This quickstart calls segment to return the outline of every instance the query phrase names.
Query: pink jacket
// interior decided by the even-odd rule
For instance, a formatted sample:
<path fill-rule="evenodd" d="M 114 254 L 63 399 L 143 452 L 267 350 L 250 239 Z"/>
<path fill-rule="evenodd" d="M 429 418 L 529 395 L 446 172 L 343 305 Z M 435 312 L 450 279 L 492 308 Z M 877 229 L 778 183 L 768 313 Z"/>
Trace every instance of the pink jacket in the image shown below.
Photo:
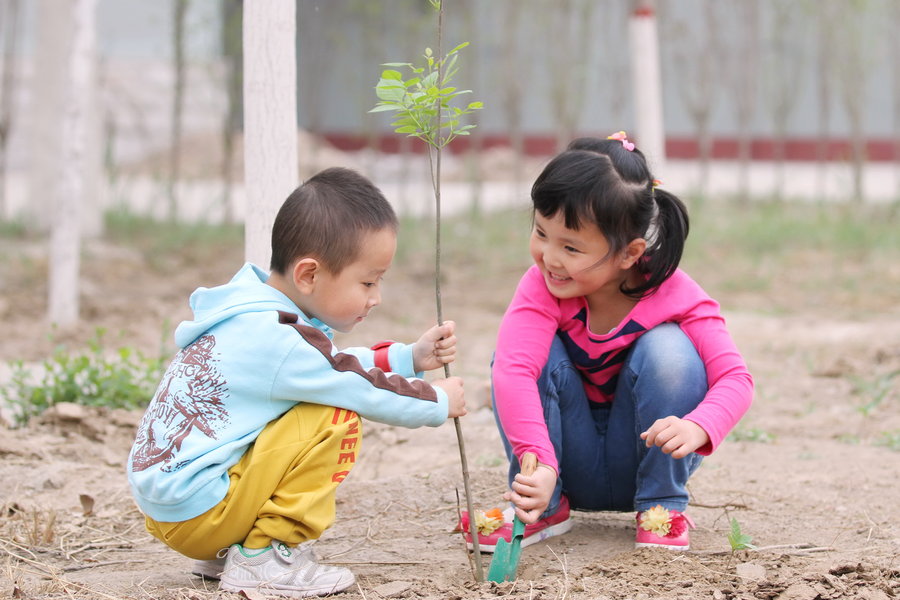
<path fill-rule="evenodd" d="M 612 401 L 616 382 L 627 351 L 640 335 L 661 323 L 676 322 L 693 343 L 706 367 L 709 390 L 702 402 L 685 417 L 701 426 L 709 435 L 710 443 L 697 450 L 699 454 L 708 455 L 717 447 L 748 409 L 752 400 L 753 380 L 727 329 L 717 304 L 684 271 L 678 270 L 651 296 L 641 299 L 614 330 L 600 334 L 589 331 L 588 301 L 583 297 L 560 300 L 550 293 L 537 266 L 532 266 L 523 276 L 500 325 L 492 376 L 498 413 L 503 430 L 518 457 L 528 450 L 537 454 L 539 461 L 559 469 L 546 428 L 536 383 L 546 362 L 552 340 L 557 331 L 565 332 L 583 351 L 582 355 L 572 357 L 582 374 L 588 399 L 599 403 Z"/>

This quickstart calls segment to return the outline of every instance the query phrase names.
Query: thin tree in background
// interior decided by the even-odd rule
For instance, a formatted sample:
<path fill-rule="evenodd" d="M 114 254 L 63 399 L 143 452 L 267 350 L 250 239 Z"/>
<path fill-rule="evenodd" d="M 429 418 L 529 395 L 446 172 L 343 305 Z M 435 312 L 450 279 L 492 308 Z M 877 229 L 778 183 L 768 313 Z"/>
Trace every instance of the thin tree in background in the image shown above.
<path fill-rule="evenodd" d="M 233 175 L 235 159 L 235 145 L 242 126 L 241 110 L 242 112 L 243 54 L 241 41 L 243 0 L 224 0 L 223 13 L 223 35 L 222 44 L 224 57 L 227 104 L 226 113 L 223 120 L 221 177 L 223 182 L 223 221 L 228 224 L 234 221 L 233 206 Z"/>
<path fill-rule="evenodd" d="M 895 206 L 900 206 L 900 70 L 891 68 L 892 76 L 893 138 L 894 142 L 893 152 L 895 163 L 895 178 L 897 185 Z M 889 2 L 890 10 L 886 21 L 888 25 L 886 29 L 890 30 L 888 51 L 887 64 L 896 65 L 900 62 L 900 36 L 895 34 L 900 28 L 900 2 Z"/>
<path fill-rule="evenodd" d="M 483 172 L 480 158 L 482 154 L 483 146 L 482 136 L 474 130 L 469 139 L 469 144 L 463 159 L 471 191 L 471 200 L 470 207 L 473 217 L 477 218 L 482 212 Z M 478 28 L 476 20 L 478 13 L 477 0 L 462 0 L 461 8 L 464 14 L 464 24 L 465 36 L 472 44 L 478 44 Z M 480 60 L 471 62 L 471 68 L 467 69 L 467 74 L 473 83 L 472 87 L 477 87 L 480 72 L 479 68 Z M 479 112 L 471 114 L 471 124 L 477 129 L 480 123 Z"/>
<path fill-rule="evenodd" d="M 33 3 L 35 14 L 35 24 L 34 64 L 42 65 L 40 69 L 34 69 L 30 79 L 29 102 L 29 119 L 24 123 L 28 128 L 26 139 L 29 145 L 28 195 L 21 216 L 24 227 L 30 232 L 44 234 L 51 230 L 52 194 L 48 194 L 48 183 L 57 180 L 63 162 L 61 146 L 59 142 L 64 110 L 66 72 L 71 58 L 71 42 L 72 32 L 68 10 L 60 10 L 61 4 L 55 0 L 38 0 Z"/>
<path fill-rule="evenodd" d="M 189 7 L 189 0 L 175 0 L 173 16 L 173 68 L 174 78 L 170 130 L 170 146 L 167 193 L 168 201 L 168 217 L 172 221 L 177 220 L 178 202 L 178 188 L 180 177 L 185 81 L 185 41 L 184 36 L 186 20 Z"/>
<path fill-rule="evenodd" d="M 839 95 L 848 120 L 850 135 L 850 158 L 852 186 L 852 196 L 855 202 L 862 202 L 864 195 L 864 174 L 867 150 L 864 128 L 868 58 L 866 54 L 868 32 L 865 26 L 866 8 L 864 4 L 844 2 L 840 4 L 840 14 L 842 51 L 836 54 L 836 76 L 839 89 Z"/>
<path fill-rule="evenodd" d="M 800 34 L 805 28 L 797 21 L 803 19 L 799 12 L 803 7 L 793 0 L 773 0 L 771 29 L 772 40 L 768 43 L 769 51 L 763 72 L 768 76 L 763 81 L 767 100 L 770 108 L 773 127 L 773 140 L 772 157 L 775 164 L 775 177 L 773 185 L 773 197 L 779 201 L 783 198 L 785 183 L 786 138 L 791 115 L 800 96 L 799 89 L 802 84 L 803 67 Z"/>
<path fill-rule="evenodd" d="M 722 45 L 719 33 L 717 0 L 704 0 L 701 4 L 703 19 L 699 24 L 676 23 L 674 39 L 680 40 L 675 51 L 676 59 L 682 70 L 682 75 L 676 78 L 678 91 L 694 125 L 698 148 L 700 171 L 698 183 L 698 192 L 705 197 L 709 183 L 709 174 L 713 143 L 710 125 L 718 87 L 720 60 L 722 53 Z M 692 29 L 698 25 L 700 30 Z"/>
<path fill-rule="evenodd" d="M 738 162 L 737 187 L 737 197 L 740 202 L 746 202 L 750 195 L 749 176 L 753 137 L 752 124 L 757 109 L 759 57 L 760 51 L 760 10 L 758 0 L 737 0 L 733 5 L 735 16 L 734 21 L 741 24 L 731 56 L 731 64 L 727 70 L 733 94 L 734 115 L 737 132 L 737 158 Z"/>
<path fill-rule="evenodd" d="M 506 25 L 502 30 L 503 39 L 502 50 L 502 85 L 500 91 L 504 106 L 503 114 L 506 122 L 506 127 L 513 152 L 513 194 L 516 199 L 520 194 L 519 189 L 524 179 L 523 168 L 523 157 L 525 153 L 523 125 L 523 81 L 527 81 L 529 74 L 524 70 L 533 63 L 523 56 L 527 49 L 527 44 L 519 44 L 521 15 L 529 9 L 530 0 L 508 0 L 503 4 L 502 21 Z"/>
<path fill-rule="evenodd" d="M 839 51 L 839 39 L 842 34 L 842 28 L 834 2 L 823 2 L 811 8 L 816 24 L 817 51 L 816 56 L 818 115 L 818 127 L 816 149 L 816 159 L 818 164 L 817 195 L 820 199 L 825 197 L 827 185 L 826 175 L 830 158 L 830 133 L 831 111 L 833 101 L 836 55 Z"/>
<path fill-rule="evenodd" d="M 19 15 L 20 4 L 19 0 L 7 0 L 0 5 L 0 35 L 3 41 L 2 60 L 2 79 L 0 79 L 0 221 L 4 220 L 7 215 L 6 182 L 7 166 L 7 153 L 14 120 L 15 93 L 17 89 L 16 71 Z"/>
<path fill-rule="evenodd" d="M 427 145 L 435 203 L 435 295 L 438 325 L 443 324 L 441 285 L 441 169 L 443 148 L 458 136 L 467 136 L 475 125 L 462 125 L 460 118 L 484 107 L 481 102 L 473 101 L 462 107 L 454 106 L 450 103 L 470 90 L 458 90 L 450 84 L 457 70 L 458 51 L 467 46 L 469 42 L 461 43 L 443 55 L 443 0 L 428 0 L 438 12 L 438 51 L 436 56 L 430 48 L 425 48 L 425 67 L 417 67 L 409 63 L 388 63 L 376 86 L 376 91 L 379 101 L 370 112 L 397 112 L 393 125 L 395 132 L 420 139 Z M 484 578 L 475 515 L 473 507 L 465 445 L 459 418 L 453 417 L 459 449 L 471 535 L 475 557 L 474 564 L 476 581 L 481 582 Z M 404 81 L 403 74 L 393 68 L 409 69 L 413 77 Z M 450 377 L 450 367 L 444 364 L 445 377 Z"/>
<path fill-rule="evenodd" d="M 557 124 L 557 148 L 561 151 L 575 136 L 579 117 L 585 104 L 585 95 L 587 72 L 593 53 L 591 43 L 594 37 L 590 28 L 596 0 L 558 0 L 549 15 L 549 32 L 553 43 L 545 46 L 545 54 L 548 60 L 550 87 L 550 101 Z"/>
<path fill-rule="evenodd" d="M 69 328 L 77 324 L 79 312 L 79 289 L 81 212 L 85 197 L 87 161 L 88 112 L 94 108 L 90 105 L 94 69 L 95 19 L 96 0 L 75 0 L 64 5 L 69 11 L 72 45 L 65 74 L 64 95 L 66 99 L 59 141 L 61 152 L 60 172 L 55 190 L 52 217 L 49 259 L 48 319 L 62 328 Z"/>

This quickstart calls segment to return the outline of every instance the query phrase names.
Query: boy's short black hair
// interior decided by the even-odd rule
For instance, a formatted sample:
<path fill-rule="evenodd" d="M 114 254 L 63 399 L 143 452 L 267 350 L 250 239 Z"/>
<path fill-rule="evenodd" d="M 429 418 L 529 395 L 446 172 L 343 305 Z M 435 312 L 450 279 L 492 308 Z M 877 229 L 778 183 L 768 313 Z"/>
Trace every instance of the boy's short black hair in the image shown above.
<path fill-rule="evenodd" d="M 320 261 L 327 270 L 336 274 L 359 257 L 362 252 L 361 242 L 363 234 L 388 228 L 397 231 L 398 220 L 392 207 L 380 191 L 369 179 L 350 169 L 336 167 L 323 170 L 306 181 L 289 195 L 277 214 L 272 231 L 272 254 L 270 270 L 285 275 L 295 260 L 305 257 L 312 257 Z"/>

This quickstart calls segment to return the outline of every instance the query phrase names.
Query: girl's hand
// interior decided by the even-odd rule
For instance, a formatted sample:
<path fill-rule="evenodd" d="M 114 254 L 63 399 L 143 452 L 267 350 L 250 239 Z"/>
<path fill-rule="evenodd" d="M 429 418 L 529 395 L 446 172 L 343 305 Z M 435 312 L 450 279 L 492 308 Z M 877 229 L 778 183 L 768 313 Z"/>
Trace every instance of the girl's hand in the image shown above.
<path fill-rule="evenodd" d="M 529 524 L 536 522 L 547 508 L 556 485 L 557 476 L 555 470 L 547 465 L 539 464 L 531 476 L 526 476 L 521 473 L 517 474 L 511 486 L 511 490 L 504 493 L 504 498 L 515 505 L 517 515 L 524 523 Z"/>
<path fill-rule="evenodd" d="M 647 431 L 640 434 L 641 439 L 645 440 L 646 447 L 659 446 L 664 453 L 669 454 L 678 459 L 682 458 L 710 442 L 709 437 L 703 428 L 693 422 L 673 416 L 658 419 Z"/>
<path fill-rule="evenodd" d="M 436 369 L 455 360 L 457 338 L 454 334 L 455 330 L 455 321 L 446 321 L 441 325 L 435 326 L 426 331 L 413 346 L 413 365 L 416 372 L 427 371 Z"/>

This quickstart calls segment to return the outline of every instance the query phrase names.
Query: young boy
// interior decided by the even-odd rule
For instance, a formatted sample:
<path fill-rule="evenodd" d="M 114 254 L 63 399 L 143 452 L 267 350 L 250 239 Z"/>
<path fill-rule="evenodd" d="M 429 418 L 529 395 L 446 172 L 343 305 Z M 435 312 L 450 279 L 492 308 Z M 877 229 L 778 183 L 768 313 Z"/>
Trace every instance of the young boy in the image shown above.
<path fill-rule="evenodd" d="M 453 321 L 430 328 L 412 345 L 389 342 L 366 348 L 337 349 L 332 342 L 332 330 L 348 332 L 381 302 L 380 284 L 394 257 L 398 221 L 388 201 L 367 179 L 348 169 L 334 168 L 320 172 L 295 190 L 282 206 L 273 225 L 271 275 L 248 263 L 224 286 L 197 289 L 190 298 L 195 320 L 180 323 L 174 335 L 181 350 L 170 364 L 142 420 L 128 462 L 128 479 L 150 533 L 178 552 L 197 560 L 194 573 L 219 579 L 222 590 L 258 589 L 281 596 L 300 597 L 336 593 L 356 583 L 348 569 L 317 564 L 310 545 L 335 521 L 335 490 L 354 465 L 361 443 L 361 417 L 404 427 L 438 426 L 448 418 L 466 415 L 462 381 L 457 376 L 428 383 L 417 376 L 455 360 L 456 344 Z"/>

